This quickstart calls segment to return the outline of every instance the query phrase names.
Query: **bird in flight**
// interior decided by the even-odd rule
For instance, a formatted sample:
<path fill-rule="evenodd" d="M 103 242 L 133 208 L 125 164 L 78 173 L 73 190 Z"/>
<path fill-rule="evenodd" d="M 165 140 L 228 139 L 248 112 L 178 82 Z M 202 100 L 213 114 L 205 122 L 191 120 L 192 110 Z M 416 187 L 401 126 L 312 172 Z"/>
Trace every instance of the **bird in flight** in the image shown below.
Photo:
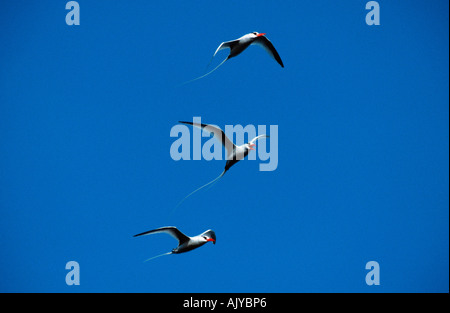
<path fill-rule="evenodd" d="M 207 186 L 216 182 L 234 165 L 241 160 L 247 156 L 251 150 L 255 150 L 254 147 L 256 146 L 255 142 L 259 139 L 264 138 L 268 138 L 269 136 L 265 134 L 258 136 L 254 138 L 249 142 L 239 146 L 235 145 L 225 134 L 219 127 L 213 125 L 200 123 L 186 122 L 180 121 L 180 123 L 190 125 L 201 129 L 213 135 L 225 148 L 227 152 L 226 162 L 224 170 L 219 176 L 210 182 L 198 188 L 192 192 L 180 201 L 177 206 L 181 205 L 182 202 L 193 194 Z"/>
<path fill-rule="evenodd" d="M 269 39 L 265 35 L 265 33 L 252 32 L 234 40 L 222 42 L 216 50 L 208 65 L 208 67 L 212 60 L 219 51 L 223 49 L 229 48 L 230 52 L 226 59 L 222 61 L 219 65 L 209 72 L 199 77 L 185 83 L 192 82 L 196 80 L 200 79 L 210 74 L 220 67 L 224 62 L 240 54 L 251 45 L 255 44 L 259 45 L 265 49 L 269 54 L 273 58 L 284 68 L 284 65 L 278 53 L 273 45 Z"/>
<path fill-rule="evenodd" d="M 148 231 L 134 235 L 133 237 L 135 237 L 153 234 L 160 233 L 164 233 L 168 234 L 177 239 L 179 243 L 178 246 L 171 251 L 145 260 L 148 261 L 161 256 L 172 254 L 177 254 L 187 252 L 200 247 L 210 241 L 216 244 L 216 236 L 213 230 L 208 230 L 199 235 L 192 237 L 187 236 L 175 227 L 173 226 L 167 226 Z"/>

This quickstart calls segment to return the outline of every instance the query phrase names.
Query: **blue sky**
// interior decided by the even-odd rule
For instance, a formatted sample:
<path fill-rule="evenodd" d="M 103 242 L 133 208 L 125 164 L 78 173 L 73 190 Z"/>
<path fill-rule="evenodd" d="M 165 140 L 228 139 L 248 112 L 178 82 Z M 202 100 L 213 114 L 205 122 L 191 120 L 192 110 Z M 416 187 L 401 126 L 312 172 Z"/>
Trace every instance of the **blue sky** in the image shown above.
<path fill-rule="evenodd" d="M 1 5 L 0 103 L 0 292 L 449 292 L 449 64 L 448 1 L 380 1 L 380 26 L 365 25 L 365 1 L 249 1 L 243 2 L 212 1 L 80 1 L 80 26 L 65 25 L 65 1 L 7 1 Z M 186 200 L 174 215 L 169 213 L 184 196 L 221 173 L 225 161 L 177 161 L 170 158 L 170 129 L 180 120 L 189 120 L 200 115 L 203 122 L 219 125 L 278 125 L 279 162 L 276 171 L 260 172 L 258 161 L 240 161 L 210 190 L 203 190 Z M 259 47 L 251 47 L 206 78 L 186 85 L 179 84 L 203 74 L 212 54 L 222 41 L 234 39 L 253 31 L 266 32 L 285 63 L 284 70 Z M 147 258 L 171 250 L 178 243 L 164 234 L 133 238 L 136 233 L 171 224 L 189 235 L 196 235 L 210 228 L 216 231 L 217 241 L 185 254 L 166 256 L 144 263 Z M 381 286 L 365 285 L 365 263 L 374 260 L 380 264 Z M 67 286 L 65 264 L 74 260 L 80 264 L 80 286 Z M 222 50 L 215 62 L 227 55 Z"/>

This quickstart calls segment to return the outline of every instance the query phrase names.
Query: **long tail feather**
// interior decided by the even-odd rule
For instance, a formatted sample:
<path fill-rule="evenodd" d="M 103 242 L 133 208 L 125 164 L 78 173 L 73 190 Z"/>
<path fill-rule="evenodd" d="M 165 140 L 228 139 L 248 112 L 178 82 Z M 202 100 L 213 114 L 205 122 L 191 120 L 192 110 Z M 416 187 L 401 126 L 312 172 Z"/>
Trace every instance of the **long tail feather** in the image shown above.
<path fill-rule="evenodd" d="M 177 208 L 189 197 L 198 191 L 202 189 L 207 186 L 216 182 L 225 174 L 226 170 L 224 170 L 218 177 L 204 185 L 198 188 L 189 194 L 178 203 L 176 207 Z"/>
<path fill-rule="evenodd" d="M 209 67 L 212 62 L 213 58 L 214 60 L 215 55 L 213 55 L 207 65 L 205 69 L 205 71 L 208 70 Z"/>
<path fill-rule="evenodd" d="M 159 255 L 152 257 L 144 261 L 145 262 L 149 261 L 156 258 L 166 255 L 172 254 L 173 252 L 172 251 Z"/>
<path fill-rule="evenodd" d="M 205 77 L 213 72 L 219 68 L 224 62 L 228 60 L 228 57 L 225 59 L 217 66 L 212 70 L 209 72 L 201 76 L 194 79 L 188 81 L 181 84 L 180 86 L 190 83 Z M 209 67 L 209 64 L 208 65 Z"/>

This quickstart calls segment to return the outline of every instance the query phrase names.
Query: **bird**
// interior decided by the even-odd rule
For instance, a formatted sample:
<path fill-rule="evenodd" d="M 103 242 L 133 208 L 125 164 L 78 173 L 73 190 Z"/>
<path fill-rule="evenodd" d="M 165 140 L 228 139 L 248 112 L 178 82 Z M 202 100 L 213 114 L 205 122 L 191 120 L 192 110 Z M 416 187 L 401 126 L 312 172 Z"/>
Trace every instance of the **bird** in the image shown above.
<path fill-rule="evenodd" d="M 240 54 L 251 45 L 256 44 L 262 46 L 284 69 L 284 65 L 278 53 L 270 40 L 266 37 L 266 33 L 251 32 L 237 39 L 229 41 L 222 42 L 216 50 L 210 61 L 208 67 L 212 60 L 219 51 L 223 49 L 229 48 L 230 52 L 226 59 L 222 61 L 219 65 L 209 72 L 199 77 L 185 83 L 192 82 L 196 80 L 200 79 L 210 74 L 216 70 L 226 61 Z"/>
<path fill-rule="evenodd" d="M 210 229 L 206 231 L 199 235 L 192 237 L 187 236 L 175 227 L 173 226 L 166 226 L 137 234 L 132 237 L 137 237 L 147 235 L 159 233 L 164 233 L 168 234 L 177 239 L 179 243 L 178 246 L 171 251 L 148 259 L 143 262 L 145 262 L 161 256 L 172 254 L 178 254 L 187 252 L 200 247 L 209 242 L 216 243 L 216 236 L 214 231 Z"/>
<path fill-rule="evenodd" d="M 218 177 L 204 185 L 198 188 L 192 192 L 180 201 L 177 206 L 178 207 L 189 197 L 198 191 L 209 185 L 218 181 L 231 167 L 244 158 L 248 155 L 251 150 L 255 150 L 256 145 L 255 143 L 258 139 L 265 138 L 269 138 L 269 136 L 265 134 L 260 135 L 254 138 L 249 142 L 239 146 L 235 145 L 225 134 L 219 127 L 213 125 L 193 122 L 179 121 L 179 123 L 190 125 L 201 129 L 213 135 L 225 148 L 227 152 L 226 162 L 224 170 Z"/>

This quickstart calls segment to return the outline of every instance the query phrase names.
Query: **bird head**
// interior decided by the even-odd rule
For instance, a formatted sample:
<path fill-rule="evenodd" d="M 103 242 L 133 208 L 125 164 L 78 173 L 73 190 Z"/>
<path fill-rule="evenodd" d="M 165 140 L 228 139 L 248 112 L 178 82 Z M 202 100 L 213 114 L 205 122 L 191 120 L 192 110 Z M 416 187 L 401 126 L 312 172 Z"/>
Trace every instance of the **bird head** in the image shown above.
<path fill-rule="evenodd" d="M 204 238 L 205 243 L 209 242 L 209 241 L 213 242 L 214 245 L 216 242 L 217 241 L 213 238 L 206 236 L 202 236 L 203 240 Z"/>
<path fill-rule="evenodd" d="M 256 37 L 264 36 L 266 33 L 262 33 L 254 32 L 252 34 Z"/>
<path fill-rule="evenodd" d="M 201 235 L 205 242 L 206 243 L 210 241 L 214 244 L 216 243 L 216 237 L 214 231 L 210 230 L 208 230 Z"/>
<path fill-rule="evenodd" d="M 246 146 L 247 149 L 250 150 L 255 150 L 254 147 L 256 147 L 256 144 L 252 143 L 247 143 Z"/>

